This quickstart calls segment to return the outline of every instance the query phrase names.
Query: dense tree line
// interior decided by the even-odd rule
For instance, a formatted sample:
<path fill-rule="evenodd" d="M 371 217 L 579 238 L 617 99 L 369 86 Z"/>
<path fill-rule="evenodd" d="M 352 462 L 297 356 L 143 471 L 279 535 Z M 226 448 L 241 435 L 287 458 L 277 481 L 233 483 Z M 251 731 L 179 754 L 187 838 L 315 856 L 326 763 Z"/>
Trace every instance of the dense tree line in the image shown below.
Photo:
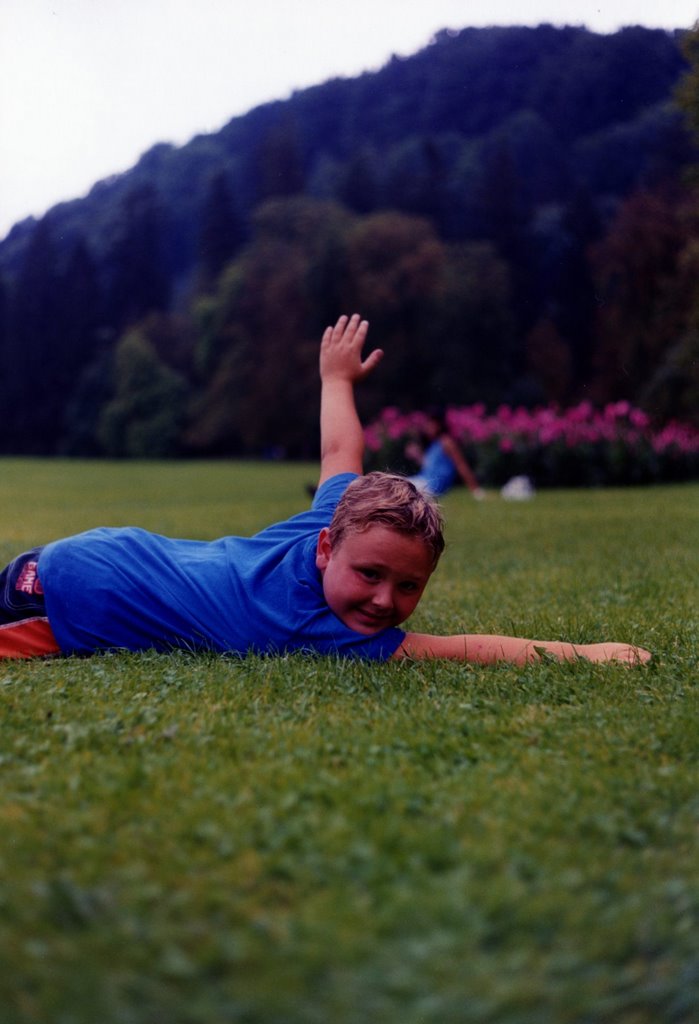
<path fill-rule="evenodd" d="M 90 194 L 16 226 L 0 246 L 0 451 L 128 455 L 278 453 L 312 455 L 316 441 L 316 347 L 321 329 L 342 311 L 358 309 L 371 320 L 388 358 L 361 398 L 368 416 L 388 401 L 409 409 L 432 403 L 524 403 L 630 399 L 658 418 L 697 418 L 699 316 L 697 187 L 686 175 L 694 160 L 693 131 L 699 130 L 696 35 L 630 28 L 605 37 L 577 28 L 538 27 L 442 32 L 421 52 L 354 79 L 334 80 L 261 107 L 180 148 L 155 145 L 131 171 L 95 185 Z"/>

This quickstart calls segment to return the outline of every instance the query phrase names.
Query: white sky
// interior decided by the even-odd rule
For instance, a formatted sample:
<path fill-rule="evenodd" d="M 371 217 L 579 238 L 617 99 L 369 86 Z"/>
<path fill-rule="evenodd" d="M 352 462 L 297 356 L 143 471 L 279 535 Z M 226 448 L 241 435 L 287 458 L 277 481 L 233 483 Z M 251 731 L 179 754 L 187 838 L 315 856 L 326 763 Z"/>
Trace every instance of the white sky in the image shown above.
<path fill-rule="evenodd" d="M 285 98 L 293 91 L 338 76 L 351 76 L 380 67 L 393 54 L 410 54 L 425 45 L 437 29 L 495 24 L 582 24 L 594 31 L 609 32 L 633 24 L 667 28 L 689 28 L 699 17 L 699 0 L 283 0 L 0 0 L 0 239 L 17 220 L 29 215 L 39 216 L 55 203 L 84 195 L 96 181 L 131 167 L 156 142 L 185 143 L 195 134 L 217 130 L 232 117 L 268 100 Z"/>

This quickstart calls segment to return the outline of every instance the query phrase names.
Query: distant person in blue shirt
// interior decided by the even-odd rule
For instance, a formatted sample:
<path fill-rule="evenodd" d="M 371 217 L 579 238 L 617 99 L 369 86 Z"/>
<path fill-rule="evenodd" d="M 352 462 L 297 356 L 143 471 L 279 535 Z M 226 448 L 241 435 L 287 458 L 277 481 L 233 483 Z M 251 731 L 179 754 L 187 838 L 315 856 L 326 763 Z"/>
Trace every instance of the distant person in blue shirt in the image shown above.
<path fill-rule="evenodd" d="M 428 444 L 424 450 L 415 441 L 406 447 L 406 455 L 420 465 L 419 473 L 409 477 L 416 486 L 427 493 L 437 497 L 446 493 L 460 480 L 466 485 L 477 500 L 482 500 L 485 495 L 467 461 L 449 430 L 445 414 L 442 410 L 430 409 L 423 430 Z"/>
<path fill-rule="evenodd" d="M 29 657 L 48 654 L 83 655 L 105 650 L 210 651 L 238 654 L 281 654 L 294 651 L 371 659 L 438 657 L 487 663 L 503 660 L 524 664 L 548 653 L 558 658 L 635 663 L 649 659 L 649 653 L 626 644 L 577 645 L 488 635 L 436 636 L 407 632 L 400 628 L 417 606 L 443 550 L 442 519 L 437 506 L 404 477 L 377 472 L 362 477 L 363 433 L 354 402 L 354 386 L 374 370 L 383 355 L 379 349 L 362 359 L 368 324 L 355 315 L 325 329 L 321 345 L 321 464 L 319 486 L 311 508 L 250 538 L 227 537 L 211 542 L 167 538 L 136 528 L 97 528 L 18 556 L 0 575 L 0 657 Z"/>

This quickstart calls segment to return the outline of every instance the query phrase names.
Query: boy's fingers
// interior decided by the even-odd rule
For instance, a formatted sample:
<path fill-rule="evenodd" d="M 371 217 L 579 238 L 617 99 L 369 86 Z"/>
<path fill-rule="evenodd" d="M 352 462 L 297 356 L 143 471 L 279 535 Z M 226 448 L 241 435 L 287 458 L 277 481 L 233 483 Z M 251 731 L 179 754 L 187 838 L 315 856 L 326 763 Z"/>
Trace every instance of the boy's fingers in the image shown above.
<path fill-rule="evenodd" d="M 349 318 L 345 317 L 340 319 L 344 321 L 341 332 L 344 340 L 350 341 L 354 340 L 356 335 L 359 334 L 363 325 L 360 322 L 360 318 L 358 314 L 354 314 Z M 338 321 L 338 327 L 340 327 L 340 321 Z"/>
<path fill-rule="evenodd" d="M 383 350 L 377 349 L 370 353 L 366 360 L 363 361 L 362 366 L 362 374 L 366 375 L 373 371 L 382 359 L 384 354 Z"/>
<path fill-rule="evenodd" d="M 334 327 L 327 327 L 323 337 L 323 341 L 358 343 L 363 344 L 369 325 L 367 321 L 361 319 L 359 314 L 354 314 L 350 317 L 343 315 L 339 317 Z"/>
<path fill-rule="evenodd" d="M 361 352 L 365 344 L 368 330 L 368 325 L 365 321 L 356 326 L 357 327 L 347 334 L 347 340 L 352 347 L 361 358 Z"/>
<path fill-rule="evenodd" d="M 347 316 L 344 315 L 339 318 L 335 324 L 326 328 L 323 337 L 323 341 L 328 340 L 335 340 L 341 336 L 344 330 L 348 320 Z"/>
<path fill-rule="evenodd" d="M 364 320 L 360 320 L 357 317 L 358 321 L 357 328 L 357 333 L 362 335 L 362 337 L 366 335 L 369 327 L 368 321 Z"/>

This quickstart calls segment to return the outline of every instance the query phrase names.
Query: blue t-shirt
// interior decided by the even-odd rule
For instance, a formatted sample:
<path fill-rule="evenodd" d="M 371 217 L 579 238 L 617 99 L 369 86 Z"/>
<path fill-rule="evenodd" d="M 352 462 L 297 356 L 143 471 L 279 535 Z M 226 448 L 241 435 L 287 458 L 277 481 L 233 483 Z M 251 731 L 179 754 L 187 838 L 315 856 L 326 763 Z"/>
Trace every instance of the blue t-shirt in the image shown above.
<path fill-rule="evenodd" d="M 445 450 L 440 440 L 436 439 L 428 448 L 425 453 L 421 470 L 413 480 L 422 482 L 428 491 L 435 496 L 439 496 L 445 493 L 454 485 L 457 475 L 456 465 Z"/>
<path fill-rule="evenodd" d="M 62 652 L 69 654 L 111 649 L 202 650 L 241 654 L 301 651 L 386 660 L 397 650 L 406 633 L 393 627 L 367 637 L 350 629 L 327 607 L 315 558 L 318 533 L 329 523 L 343 491 L 356 474 L 334 476 L 319 488 L 310 509 L 249 538 L 227 537 L 211 542 L 167 538 L 138 528 L 99 528 L 48 544 L 40 555 L 38 570 L 45 596 L 48 619 Z"/>

